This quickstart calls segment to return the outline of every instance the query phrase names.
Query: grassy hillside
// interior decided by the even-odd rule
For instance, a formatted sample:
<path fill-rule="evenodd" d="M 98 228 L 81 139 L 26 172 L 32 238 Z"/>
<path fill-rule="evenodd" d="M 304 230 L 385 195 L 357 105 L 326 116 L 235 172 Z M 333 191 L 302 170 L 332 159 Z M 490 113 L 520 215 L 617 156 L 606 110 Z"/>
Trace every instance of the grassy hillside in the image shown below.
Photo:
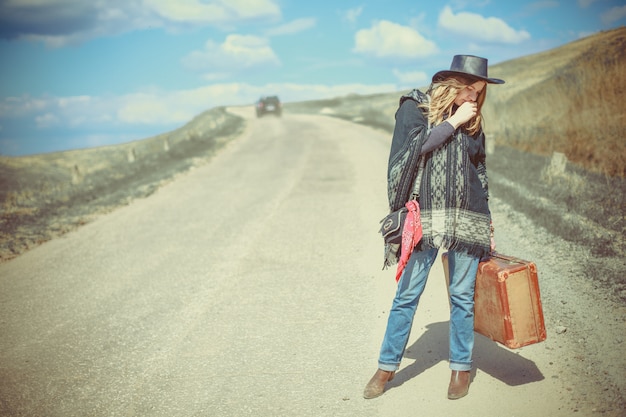
<path fill-rule="evenodd" d="M 490 68 L 490 75 L 506 79 L 507 85 L 490 89 L 485 114 L 488 123 L 487 130 L 493 134 L 498 144 L 505 144 L 515 148 L 547 156 L 555 151 L 564 153 L 570 161 L 588 170 L 611 176 L 626 176 L 626 142 L 624 138 L 626 127 L 624 98 L 626 94 L 626 28 L 622 28 L 594 35 L 553 50 L 503 63 Z"/>
<path fill-rule="evenodd" d="M 204 112 L 179 129 L 153 137 L 120 145 L 20 157 L 0 157 L 0 261 L 11 258 L 40 243 L 62 234 L 90 220 L 94 216 L 128 203 L 135 198 L 148 196 L 164 183 L 196 165 L 204 163 L 225 143 L 239 134 L 243 127 L 242 118 L 227 112 L 222 106 Z"/>

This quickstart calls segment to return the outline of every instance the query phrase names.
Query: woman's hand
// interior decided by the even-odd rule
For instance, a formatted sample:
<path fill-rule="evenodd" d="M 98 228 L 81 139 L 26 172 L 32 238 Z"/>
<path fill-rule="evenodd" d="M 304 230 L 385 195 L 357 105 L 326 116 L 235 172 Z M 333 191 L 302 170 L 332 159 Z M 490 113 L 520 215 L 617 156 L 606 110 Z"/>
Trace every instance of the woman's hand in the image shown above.
<path fill-rule="evenodd" d="M 448 120 L 449 123 L 452 124 L 455 130 L 462 125 L 470 120 L 477 115 L 478 111 L 478 107 L 477 103 L 473 102 L 464 102 Z"/>

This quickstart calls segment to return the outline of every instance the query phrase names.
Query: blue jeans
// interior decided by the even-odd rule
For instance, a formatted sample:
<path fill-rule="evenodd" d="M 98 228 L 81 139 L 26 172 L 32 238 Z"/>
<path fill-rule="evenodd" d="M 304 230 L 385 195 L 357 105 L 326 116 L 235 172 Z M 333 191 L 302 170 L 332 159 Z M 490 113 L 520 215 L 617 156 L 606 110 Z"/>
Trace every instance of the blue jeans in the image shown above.
<path fill-rule="evenodd" d="M 413 320 L 419 300 L 424 290 L 430 270 L 437 257 L 438 249 L 430 249 L 413 252 L 398 283 L 398 288 L 389 315 L 388 322 L 379 357 L 379 368 L 386 371 L 394 371 L 398 369 L 408 341 Z M 474 342 L 474 290 L 479 259 L 464 253 L 455 251 L 449 251 L 448 256 L 450 276 L 450 284 L 449 289 L 451 306 L 449 336 L 449 363 L 450 369 L 460 371 L 470 370 L 472 363 L 472 353 Z"/>

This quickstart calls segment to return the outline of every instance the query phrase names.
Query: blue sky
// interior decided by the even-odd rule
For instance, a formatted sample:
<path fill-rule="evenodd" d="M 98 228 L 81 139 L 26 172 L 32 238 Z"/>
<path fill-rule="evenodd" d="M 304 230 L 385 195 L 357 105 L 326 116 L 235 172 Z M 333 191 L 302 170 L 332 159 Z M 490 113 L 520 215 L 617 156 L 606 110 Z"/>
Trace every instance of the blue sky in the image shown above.
<path fill-rule="evenodd" d="M 285 102 L 334 97 L 354 93 L 363 94 L 398 91 L 426 85 L 434 72 L 448 68 L 453 54 L 473 54 L 487 57 L 492 64 L 550 49 L 603 30 L 624 26 L 626 19 L 624 0 L 570 0 L 538 1 L 454 0 L 439 2 L 428 0 L 308 0 L 0 0 L 0 154 L 14 156 L 115 144 L 149 137 L 180 127 L 196 115 L 215 106 L 251 104 L 261 95 L 276 94 Z"/>

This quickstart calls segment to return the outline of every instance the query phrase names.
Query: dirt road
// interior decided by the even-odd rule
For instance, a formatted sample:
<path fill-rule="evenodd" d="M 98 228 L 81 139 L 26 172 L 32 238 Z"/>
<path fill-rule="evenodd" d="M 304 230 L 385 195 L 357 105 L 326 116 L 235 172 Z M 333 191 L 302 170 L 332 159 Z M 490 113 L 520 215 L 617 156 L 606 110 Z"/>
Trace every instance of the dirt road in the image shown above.
<path fill-rule="evenodd" d="M 468 398 L 447 401 L 447 305 L 442 267 L 437 262 L 420 305 L 402 369 L 382 398 L 363 400 L 362 388 L 376 368 L 377 356 L 395 286 L 394 271 L 382 271 L 382 249 L 376 226 L 386 210 L 385 174 L 389 135 L 347 122 L 323 117 L 290 115 L 255 119 L 252 107 L 231 110 L 249 118 L 247 132 L 230 144 L 207 165 L 197 168 L 145 199 L 135 202 L 0 266 L 0 416 L 208 416 L 522 416 L 621 415 L 624 390 L 624 306 L 596 304 L 597 292 L 575 279 L 579 250 L 553 238 L 547 251 L 542 232 L 495 197 L 492 202 L 499 251 L 538 261 L 548 332 L 547 342 L 512 351 L 478 336 L 475 351 L 476 369 Z M 596 326 L 609 325 L 615 332 L 599 341 Z M 573 278 L 562 286 L 563 264 Z"/>

